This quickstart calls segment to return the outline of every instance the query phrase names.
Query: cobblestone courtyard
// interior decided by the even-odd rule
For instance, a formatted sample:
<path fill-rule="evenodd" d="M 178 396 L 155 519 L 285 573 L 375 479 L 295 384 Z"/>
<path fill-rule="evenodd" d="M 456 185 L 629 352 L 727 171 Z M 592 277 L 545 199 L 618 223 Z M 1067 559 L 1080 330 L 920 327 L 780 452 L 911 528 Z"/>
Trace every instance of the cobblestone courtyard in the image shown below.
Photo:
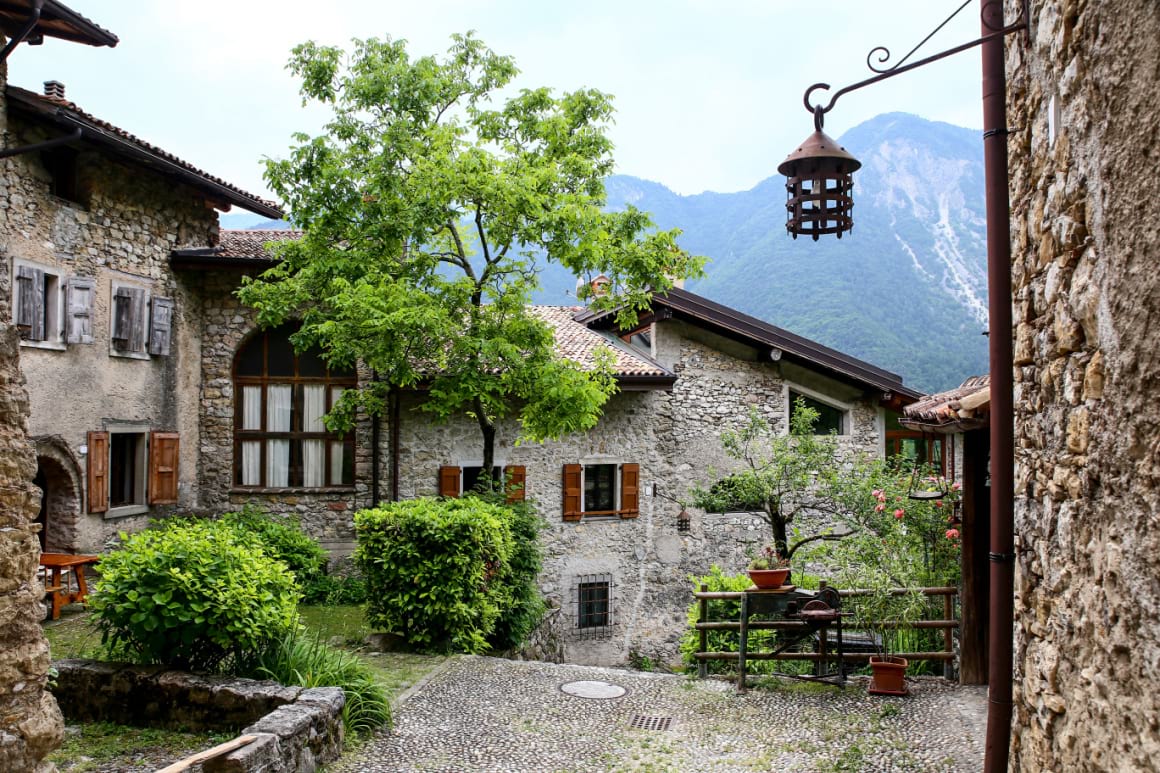
<path fill-rule="evenodd" d="M 682 773 L 748 771 L 975 771 L 981 767 L 986 716 L 986 688 L 959 688 L 937 679 L 914 680 L 909 698 L 867 697 L 862 681 L 840 690 L 795 684 L 736 695 L 732 685 L 720 681 L 588 667 L 464 657 L 455 659 L 410 693 L 396 711 L 394 732 L 378 736 L 328 769 L 335 771 L 547 772 L 552 771 L 678 771 Z M 565 695 L 560 686 L 580 680 L 607 682 L 627 688 L 624 697 L 600 700 Z M 637 725 L 672 719 L 667 730 L 633 728 Z"/>

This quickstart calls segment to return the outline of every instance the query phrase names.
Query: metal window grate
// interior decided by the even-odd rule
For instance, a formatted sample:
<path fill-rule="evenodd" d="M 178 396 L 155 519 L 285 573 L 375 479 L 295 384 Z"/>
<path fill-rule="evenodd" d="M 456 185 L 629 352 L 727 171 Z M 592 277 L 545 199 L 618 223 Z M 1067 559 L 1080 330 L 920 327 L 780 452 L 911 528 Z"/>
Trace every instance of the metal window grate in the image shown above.
<path fill-rule="evenodd" d="M 611 575 L 610 574 L 577 576 L 574 596 L 576 607 L 576 628 L 581 639 L 601 639 L 610 637 L 612 620 Z"/>
<path fill-rule="evenodd" d="M 630 727 L 636 729 L 659 731 L 666 731 L 670 729 L 673 721 L 673 717 L 662 717 L 634 714 L 630 721 Z"/>

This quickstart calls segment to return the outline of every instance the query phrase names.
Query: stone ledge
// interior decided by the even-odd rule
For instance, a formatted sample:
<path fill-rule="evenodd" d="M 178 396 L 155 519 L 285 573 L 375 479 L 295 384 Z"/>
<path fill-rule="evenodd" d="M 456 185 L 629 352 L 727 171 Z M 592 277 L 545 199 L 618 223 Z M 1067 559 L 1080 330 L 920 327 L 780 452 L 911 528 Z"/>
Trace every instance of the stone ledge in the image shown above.
<path fill-rule="evenodd" d="M 336 760 L 342 751 L 344 732 L 341 716 L 346 697 L 340 687 L 302 688 L 283 686 L 271 681 L 200 675 L 171 670 L 161 666 L 140 666 L 84 660 L 63 660 L 53 663 L 58 673 L 53 691 L 67 719 L 78 721 L 103 721 L 129 725 L 207 730 L 233 729 L 246 724 L 240 735 L 255 735 L 259 739 L 227 755 L 205 762 L 203 768 L 208 773 L 277 773 L 281 771 L 315 771 L 320 764 Z"/>

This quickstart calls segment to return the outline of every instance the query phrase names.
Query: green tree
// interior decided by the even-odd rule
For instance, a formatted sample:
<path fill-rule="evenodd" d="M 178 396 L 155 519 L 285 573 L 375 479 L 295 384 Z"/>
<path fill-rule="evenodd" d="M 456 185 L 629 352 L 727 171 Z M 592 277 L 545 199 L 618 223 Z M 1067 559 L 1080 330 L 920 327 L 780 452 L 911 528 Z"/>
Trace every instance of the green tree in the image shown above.
<path fill-rule="evenodd" d="M 276 247 L 277 265 L 238 291 L 243 301 L 257 308 L 262 325 L 276 325 L 291 317 L 303 322 L 293 341 L 297 347 L 319 346 L 331 363 L 349 365 L 361 359 L 383 380 L 348 392 L 329 420 L 333 426 L 349 425 L 358 408 L 380 412 L 387 387 L 425 387 L 424 409 L 441 419 L 464 414 L 477 421 L 483 440 L 483 469 L 492 469 L 497 419 L 518 415 L 524 439 L 542 440 L 593 427 L 615 386 L 608 352 L 591 371 L 555 355 L 552 331 L 525 308 L 537 286 L 536 260 L 556 261 L 581 277 L 608 276 L 609 293 L 591 300 L 598 309 L 617 310 L 621 322 L 630 325 L 655 291 L 666 290 L 674 279 L 698 275 L 703 263 L 676 246 L 677 231 L 655 231 L 648 216 L 634 208 L 606 213 L 604 180 L 613 168 L 612 145 L 605 131 L 612 115 L 611 97 L 589 88 L 556 96 L 543 87 L 496 98 L 518 73 L 512 59 L 495 53 L 470 34 L 455 37 L 446 56 L 410 59 L 403 40 L 357 40 L 351 53 L 309 42 L 295 48 L 288 68 L 301 78 L 303 101 L 323 104 L 332 114 L 321 136 L 296 135 L 289 159 L 267 162 L 266 178 L 304 236 Z"/>
<path fill-rule="evenodd" d="M 707 488 L 697 486 L 692 489 L 693 504 L 710 512 L 737 510 L 761 512 L 771 529 L 775 548 L 782 557 L 789 558 L 804 545 L 817 541 L 838 540 L 858 528 L 872 510 L 869 481 L 865 473 L 871 463 L 862 457 L 842 460 L 835 435 L 814 435 L 818 412 L 799 399 L 791 414 L 789 435 L 777 434 L 756 410 L 751 410 L 748 421 L 740 430 L 722 432 L 722 444 L 726 454 L 743 465 L 741 470 L 721 478 Z M 831 523 L 814 534 L 804 535 L 793 525 L 805 512 L 824 517 Z"/>

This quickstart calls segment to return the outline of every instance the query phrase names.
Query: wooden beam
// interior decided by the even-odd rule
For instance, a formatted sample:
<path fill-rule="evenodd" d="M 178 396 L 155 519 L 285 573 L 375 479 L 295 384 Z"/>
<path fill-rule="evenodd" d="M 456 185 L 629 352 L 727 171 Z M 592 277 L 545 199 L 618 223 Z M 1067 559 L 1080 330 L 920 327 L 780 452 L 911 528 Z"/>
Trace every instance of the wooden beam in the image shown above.
<path fill-rule="evenodd" d="M 179 773 L 189 770 L 192 766 L 233 751 L 248 745 L 259 738 L 253 735 L 243 735 L 234 739 L 198 753 L 157 771 L 156 773 Z"/>

